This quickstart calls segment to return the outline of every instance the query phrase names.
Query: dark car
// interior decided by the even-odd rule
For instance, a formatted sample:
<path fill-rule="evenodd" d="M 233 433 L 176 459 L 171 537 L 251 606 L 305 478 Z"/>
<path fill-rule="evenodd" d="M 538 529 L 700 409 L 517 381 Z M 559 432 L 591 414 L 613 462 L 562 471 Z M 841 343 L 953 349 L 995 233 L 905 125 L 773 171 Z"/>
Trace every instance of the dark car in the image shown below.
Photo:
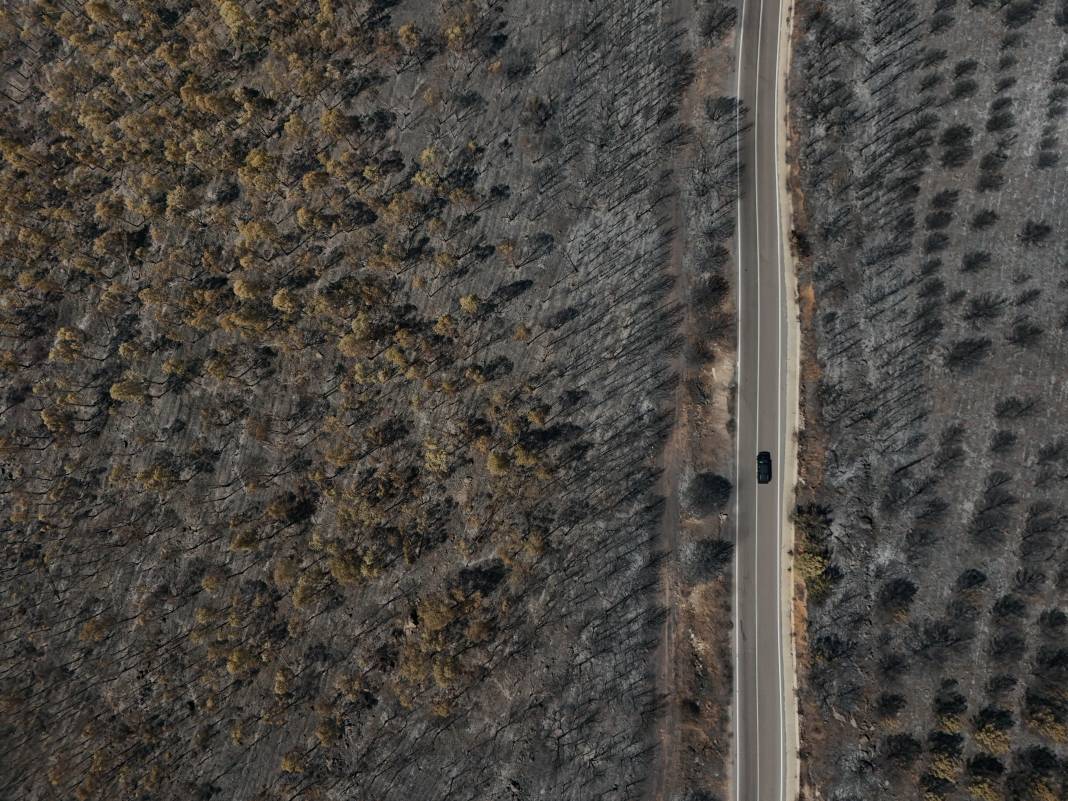
<path fill-rule="evenodd" d="M 770 452 L 762 451 L 757 454 L 757 479 L 759 484 L 766 484 L 771 482 L 772 478 L 772 460 Z"/>

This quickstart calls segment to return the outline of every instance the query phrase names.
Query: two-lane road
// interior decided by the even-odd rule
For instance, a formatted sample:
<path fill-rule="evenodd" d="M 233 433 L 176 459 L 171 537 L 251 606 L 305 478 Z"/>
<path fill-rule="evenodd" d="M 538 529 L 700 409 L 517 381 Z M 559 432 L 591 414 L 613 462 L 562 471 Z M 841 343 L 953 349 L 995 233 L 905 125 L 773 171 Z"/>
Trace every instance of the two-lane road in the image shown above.
<path fill-rule="evenodd" d="M 790 331 L 793 282 L 787 283 L 785 242 L 781 209 L 784 107 L 784 75 L 787 45 L 785 0 L 742 0 L 737 48 L 737 95 L 742 103 L 738 157 L 742 172 L 735 247 L 738 265 L 737 466 L 736 496 L 734 777 L 736 801 L 793 801 L 797 790 L 794 779 L 796 726 L 793 694 L 789 583 L 785 581 L 786 551 L 785 481 L 794 476 L 793 413 L 787 402 L 797 397 L 788 385 L 787 359 L 792 355 Z M 767 450 L 773 455 L 773 482 L 761 485 L 756 482 L 756 453 Z"/>

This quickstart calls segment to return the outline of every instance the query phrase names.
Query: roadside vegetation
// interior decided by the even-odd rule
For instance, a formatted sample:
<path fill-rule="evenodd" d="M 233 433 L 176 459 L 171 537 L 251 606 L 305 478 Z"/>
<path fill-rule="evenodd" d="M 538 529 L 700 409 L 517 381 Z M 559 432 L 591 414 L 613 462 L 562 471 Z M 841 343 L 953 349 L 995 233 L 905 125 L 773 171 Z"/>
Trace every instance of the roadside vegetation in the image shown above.
<path fill-rule="evenodd" d="M 726 716 L 729 533 L 698 530 L 672 551 L 662 544 L 665 493 L 684 494 L 662 476 L 661 454 L 683 396 L 725 431 L 726 384 L 733 340 L 729 253 L 734 192 L 733 102 L 718 97 L 711 49 L 730 35 L 731 9 L 701 2 L 682 19 L 668 2 L 481 0 L 334 2 L 18 2 L 0 11 L 3 129 L 0 145 L 0 465 L 3 643 L 0 647 L 0 796 L 21 799 L 336 799 L 641 798 L 660 746 L 656 725 L 681 698 L 657 685 L 655 653 L 664 636 L 663 565 L 690 590 L 712 593 L 678 629 L 687 650 L 686 765 L 670 768 L 708 795 L 722 779 L 727 740 L 705 732 Z M 705 454 L 683 515 L 693 528 L 715 518 L 729 492 L 730 457 Z"/>
<path fill-rule="evenodd" d="M 1063 436 L 1068 246 L 1064 149 L 1068 108 L 1068 21 L 1063 4 L 1033 0 L 959 0 L 821 3 L 802 0 L 797 7 L 797 40 L 790 101 L 803 210 L 794 241 L 804 242 L 802 292 L 811 298 L 804 389 L 805 418 L 795 575 L 807 601 L 806 659 L 801 704 L 807 796 L 843 799 L 956 799 L 1046 801 L 1068 797 L 1068 551 L 1065 547 L 1068 447 Z"/>

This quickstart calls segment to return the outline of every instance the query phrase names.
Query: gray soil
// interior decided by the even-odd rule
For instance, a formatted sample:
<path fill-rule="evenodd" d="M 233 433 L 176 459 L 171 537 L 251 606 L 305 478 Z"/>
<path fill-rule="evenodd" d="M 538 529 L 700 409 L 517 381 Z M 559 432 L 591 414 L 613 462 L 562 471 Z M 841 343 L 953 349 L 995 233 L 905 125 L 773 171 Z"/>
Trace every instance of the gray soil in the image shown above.
<path fill-rule="evenodd" d="M 1068 293 L 1068 185 L 1063 154 L 1068 140 L 1068 7 L 1043 0 L 913 2 L 848 0 L 838 3 L 800 2 L 791 97 L 804 220 L 799 250 L 807 254 L 801 283 L 815 294 L 803 391 L 805 415 L 797 553 L 807 595 L 809 665 L 802 675 L 803 753 L 808 793 L 834 799 L 1051 799 L 1068 797 L 1068 654 L 1065 637 L 1068 607 L 1068 446 L 1061 423 L 1068 411 L 1065 297 Z"/>
<path fill-rule="evenodd" d="M 733 115 L 716 105 L 730 25 L 702 26 L 709 3 L 517 0 L 284 3 L 18 3 L 1 14 L 3 138 L 0 142 L 0 346 L 3 642 L 0 646 L 0 799 L 448 800 L 707 798 L 721 791 L 726 740 L 729 534 L 719 531 L 722 485 L 693 511 L 681 496 L 693 471 L 731 474 L 727 413 L 732 341 L 728 244 L 733 228 Z M 682 409 L 708 436 L 677 432 Z M 668 618 L 663 604 L 686 598 L 686 608 Z M 670 755 L 657 723 L 671 720 Z M 665 673 L 677 646 L 686 664 Z"/>

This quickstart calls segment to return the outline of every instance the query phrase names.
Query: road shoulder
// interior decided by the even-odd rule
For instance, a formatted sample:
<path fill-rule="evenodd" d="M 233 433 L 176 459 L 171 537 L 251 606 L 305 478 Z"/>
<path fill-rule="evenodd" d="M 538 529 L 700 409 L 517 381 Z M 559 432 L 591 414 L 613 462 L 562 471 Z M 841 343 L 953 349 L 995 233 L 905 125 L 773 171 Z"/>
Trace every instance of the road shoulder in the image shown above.
<path fill-rule="evenodd" d="M 781 538 L 782 630 L 788 634 L 783 662 L 786 718 L 786 738 L 784 799 L 797 799 L 800 787 L 800 752 L 795 614 L 795 585 L 792 557 L 794 546 L 793 510 L 796 504 L 798 437 L 803 421 L 800 414 L 799 377 L 801 350 L 800 312 L 794 248 L 789 232 L 793 230 L 794 204 L 788 181 L 793 170 L 790 162 L 788 87 L 793 42 L 794 0 L 780 0 L 780 57 L 777 87 L 779 116 L 777 120 L 777 156 L 779 160 L 780 226 L 786 235 L 783 244 L 783 260 L 786 334 L 785 397 L 785 456 L 783 467 L 782 534 Z"/>

